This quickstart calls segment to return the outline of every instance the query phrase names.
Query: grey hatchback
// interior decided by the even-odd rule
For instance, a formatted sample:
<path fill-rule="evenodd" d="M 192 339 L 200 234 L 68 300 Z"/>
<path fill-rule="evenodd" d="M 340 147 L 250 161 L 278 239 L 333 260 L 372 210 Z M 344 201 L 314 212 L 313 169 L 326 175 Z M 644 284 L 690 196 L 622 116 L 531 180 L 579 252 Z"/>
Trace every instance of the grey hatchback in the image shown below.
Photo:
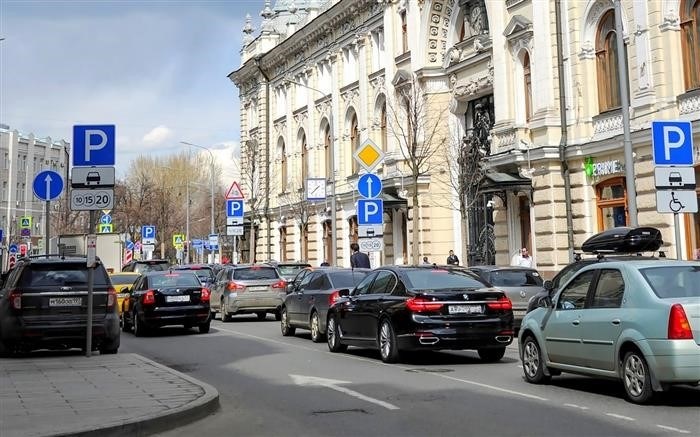
<path fill-rule="evenodd" d="M 221 319 L 225 322 L 230 322 L 234 314 L 256 314 L 259 320 L 264 320 L 269 312 L 275 314 L 276 320 L 280 320 L 280 310 L 285 294 L 287 284 L 275 267 L 268 265 L 239 265 L 227 267 L 218 274 L 212 290 L 211 303 L 211 313 L 221 312 Z"/>

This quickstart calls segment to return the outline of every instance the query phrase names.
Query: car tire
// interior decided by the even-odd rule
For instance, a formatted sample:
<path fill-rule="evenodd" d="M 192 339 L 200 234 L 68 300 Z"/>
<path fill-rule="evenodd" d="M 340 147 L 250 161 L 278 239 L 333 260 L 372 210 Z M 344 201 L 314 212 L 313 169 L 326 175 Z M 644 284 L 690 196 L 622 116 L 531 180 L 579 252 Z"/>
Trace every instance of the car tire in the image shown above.
<path fill-rule="evenodd" d="M 327 323 L 327 328 L 326 332 L 327 336 L 327 343 L 330 351 L 335 353 L 340 352 L 347 350 L 347 345 L 341 343 L 340 330 L 341 328 L 335 315 L 331 315 Z"/>
<path fill-rule="evenodd" d="M 545 362 L 542 356 L 542 352 L 537 341 L 531 336 L 525 338 L 523 345 L 523 355 L 522 360 L 524 376 L 527 382 L 535 384 L 539 384 L 547 382 L 552 378 L 544 373 Z"/>
<path fill-rule="evenodd" d="M 266 312 L 256 312 L 257 318 L 260 321 L 266 320 L 267 314 Z"/>
<path fill-rule="evenodd" d="M 0 339 L 0 358 L 8 358 L 12 356 L 12 349 L 6 345 L 4 341 Z"/>
<path fill-rule="evenodd" d="M 121 328 L 123 332 L 128 333 L 128 332 L 132 332 L 132 323 L 129 323 L 125 314 L 124 314 L 122 318 L 122 324 Z"/>
<path fill-rule="evenodd" d="M 132 315 L 133 329 L 133 334 L 138 337 L 142 337 L 146 335 L 148 330 L 144 323 L 141 321 L 139 321 L 139 317 L 137 312 L 135 310 Z"/>
<path fill-rule="evenodd" d="M 279 309 L 277 310 L 276 310 L 274 314 L 275 316 L 275 320 L 277 321 L 281 321 L 281 313 Z"/>
<path fill-rule="evenodd" d="M 209 320 L 206 322 L 198 325 L 198 327 L 199 333 L 202 334 L 208 333 L 210 330 L 210 325 L 211 321 Z"/>
<path fill-rule="evenodd" d="M 493 362 L 497 362 L 501 360 L 505 354 L 506 349 L 504 346 L 499 348 L 484 348 L 477 351 L 479 356 L 482 361 L 491 363 Z"/>
<path fill-rule="evenodd" d="M 635 350 L 626 353 L 623 359 L 622 366 L 622 378 L 626 396 L 630 401 L 639 404 L 644 403 L 650 399 L 653 395 L 653 388 L 652 390 L 649 368 L 642 354 Z"/>
<path fill-rule="evenodd" d="M 281 318 L 280 322 L 281 328 L 281 332 L 283 336 L 291 336 L 295 334 L 295 328 L 289 325 L 287 309 L 286 308 L 282 308 L 281 313 Z"/>
<path fill-rule="evenodd" d="M 311 315 L 310 322 L 311 339 L 314 343 L 318 343 L 324 341 L 324 337 L 321 331 L 320 323 L 320 319 L 317 311 L 313 311 Z"/>
<path fill-rule="evenodd" d="M 380 326 L 377 340 L 382 361 L 386 363 L 394 363 L 398 361 L 400 354 L 394 330 L 392 325 L 389 319 L 385 318 L 380 322 Z"/>
<path fill-rule="evenodd" d="M 232 317 L 225 308 L 224 300 L 222 297 L 220 310 L 221 318 L 222 322 L 231 322 L 232 318 Z"/>
<path fill-rule="evenodd" d="M 120 338 L 116 338 L 116 339 L 109 343 L 100 346 L 99 351 L 101 355 L 113 354 L 117 354 L 120 346 Z"/>

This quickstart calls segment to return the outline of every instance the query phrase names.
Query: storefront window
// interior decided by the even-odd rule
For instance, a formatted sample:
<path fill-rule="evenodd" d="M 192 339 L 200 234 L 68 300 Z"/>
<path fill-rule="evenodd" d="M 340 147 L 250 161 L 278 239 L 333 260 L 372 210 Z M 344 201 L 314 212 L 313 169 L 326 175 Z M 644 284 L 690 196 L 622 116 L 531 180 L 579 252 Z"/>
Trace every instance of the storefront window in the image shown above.
<path fill-rule="evenodd" d="M 627 226 L 628 221 L 627 214 L 627 203 L 625 187 L 623 178 L 615 178 L 600 183 L 597 187 L 597 197 L 598 223 L 599 231 L 603 231 L 615 227 Z"/>

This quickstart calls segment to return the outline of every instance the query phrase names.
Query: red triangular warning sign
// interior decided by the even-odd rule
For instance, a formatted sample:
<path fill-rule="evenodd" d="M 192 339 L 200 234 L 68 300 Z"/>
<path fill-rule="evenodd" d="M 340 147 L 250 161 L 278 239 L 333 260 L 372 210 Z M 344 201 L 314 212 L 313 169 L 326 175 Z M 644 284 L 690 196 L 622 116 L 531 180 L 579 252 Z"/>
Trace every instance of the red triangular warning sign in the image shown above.
<path fill-rule="evenodd" d="M 232 200 L 234 199 L 239 200 L 244 199 L 244 195 L 243 194 L 240 186 L 238 182 L 234 181 L 231 185 L 226 194 L 226 199 L 230 199 Z"/>

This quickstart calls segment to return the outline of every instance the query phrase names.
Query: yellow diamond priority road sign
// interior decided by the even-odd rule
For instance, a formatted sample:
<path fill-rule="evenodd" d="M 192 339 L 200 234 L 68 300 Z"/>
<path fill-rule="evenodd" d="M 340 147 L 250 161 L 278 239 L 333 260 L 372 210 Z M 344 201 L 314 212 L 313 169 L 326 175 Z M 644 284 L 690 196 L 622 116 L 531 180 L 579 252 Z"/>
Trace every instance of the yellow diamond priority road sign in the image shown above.
<path fill-rule="evenodd" d="M 370 139 L 366 139 L 354 153 L 354 158 L 367 172 L 371 172 L 375 168 L 383 161 L 385 155 L 381 148 Z"/>

